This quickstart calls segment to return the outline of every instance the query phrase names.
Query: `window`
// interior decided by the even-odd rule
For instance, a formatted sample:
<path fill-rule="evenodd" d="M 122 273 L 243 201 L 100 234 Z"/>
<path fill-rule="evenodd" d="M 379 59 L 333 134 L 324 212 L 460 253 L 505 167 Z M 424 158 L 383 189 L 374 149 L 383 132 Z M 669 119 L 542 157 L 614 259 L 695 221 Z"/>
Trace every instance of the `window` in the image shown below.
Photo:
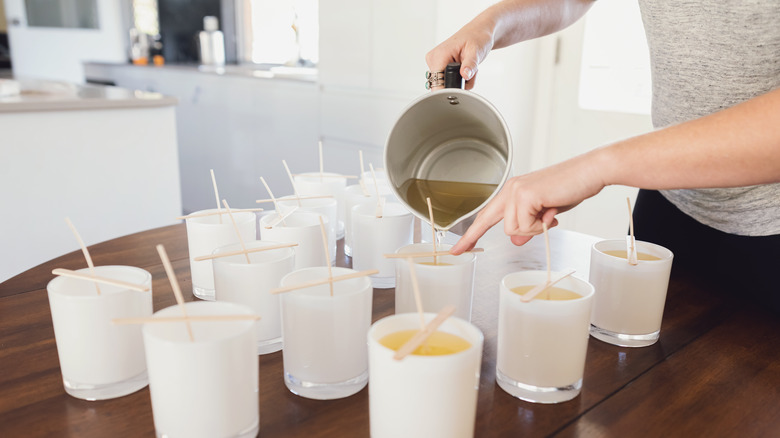
<path fill-rule="evenodd" d="M 238 43 L 238 57 L 240 63 L 267 64 L 282 64 L 291 66 L 314 67 L 318 61 L 318 0 L 243 0 L 237 5 Z"/>
<path fill-rule="evenodd" d="M 25 4 L 28 26 L 33 27 L 49 27 L 72 28 L 99 29 L 99 24 L 98 13 L 96 0 L 64 0 L 53 2 L 49 0 L 26 0 Z"/>
<path fill-rule="evenodd" d="M 159 34 L 159 22 L 158 15 L 157 0 L 132 0 L 133 10 L 133 23 L 135 28 L 141 33 L 153 36 Z"/>

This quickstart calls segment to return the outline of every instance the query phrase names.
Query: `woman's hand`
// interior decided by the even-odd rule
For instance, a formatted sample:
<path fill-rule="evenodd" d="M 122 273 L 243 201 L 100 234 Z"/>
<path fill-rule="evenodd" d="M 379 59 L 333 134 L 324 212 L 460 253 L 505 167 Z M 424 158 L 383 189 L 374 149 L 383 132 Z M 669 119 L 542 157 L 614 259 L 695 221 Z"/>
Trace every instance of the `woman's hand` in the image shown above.
<path fill-rule="evenodd" d="M 439 72 L 444 71 L 446 66 L 452 62 L 461 62 L 460 74 L 465 80 L 465 89 L 469 90 L 474 87 L 478 65 L 482 62 L 493 47 L 492 31 L 473 22 L 467 25 L 452 36 L 427 53 L 426 60 L 430 72 Z M 444 87 L 432 87 L 438 89 Z"/>
<path fill-rule="evenodd" d="M 461 62 L 461 76 L 466 80 L 465 89 L 473 88 L 478 67 L 491 50 L 509 46 L 515 43 L 550 34 L 562 29 L 579 19 L 593 5 L 593 0 L 504 0 L 490 6 L 452 36 L 426 54 L 426 60 L 430 72 L 441 72 L 451 62 Z"/>
<path fill-rule="evenodd" d="M 523 245 L 533 236 L 543 232 L 542 224 L 546 223 L 550 227 L 557 225 L 556 214 L 569 210 L 584 200 L 599 193 L 605 184 L 600 171 L 600 149 L 588 153 L 538 171 L 509 179 L 500 192 L 477 216 L 474 222 L 450 252 L 456 255 L 474 248 L 479 238 L 490 228 L 504 219 L 504 231 L 515 245 Z"/>

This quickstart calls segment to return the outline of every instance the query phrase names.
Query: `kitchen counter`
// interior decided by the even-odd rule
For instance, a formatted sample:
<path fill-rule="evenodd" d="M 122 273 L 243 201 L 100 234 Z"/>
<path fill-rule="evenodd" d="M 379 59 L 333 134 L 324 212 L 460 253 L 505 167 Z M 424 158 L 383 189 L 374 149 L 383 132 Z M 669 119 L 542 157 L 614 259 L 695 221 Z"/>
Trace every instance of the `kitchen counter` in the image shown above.
<path fill-rule="evenodd" d="M 174 106 L 178 103 L 176 98 L 153 92 L 135 91 L 116 87 L 92 85 L 79 85 L 62 82 L 28 79 L 19 79 L 21 92 L 17 95 L 0 97 L 0 113 L 9 113 L 39 111 L 88 110 L 127 108 L 140 108 Z"/>
<path fill-rule="evenodd" d="M 235 65 L 215 66 L 192 64 L 166 64 L 162 66 L 124 64 L 100 62 L 84 62 L 84 70 L 87 81 L 111 81 L 112 76 L 108 70 L 115 68 L 124 68 L 136 70 L 155 70 L 199 73 L 219 76 L 266 79 L 277 79 L 307 82 L 316 82 L 318 78 L 318 72 L 316 68 L 260 64 L 255 66 L 245 65 Z"/>

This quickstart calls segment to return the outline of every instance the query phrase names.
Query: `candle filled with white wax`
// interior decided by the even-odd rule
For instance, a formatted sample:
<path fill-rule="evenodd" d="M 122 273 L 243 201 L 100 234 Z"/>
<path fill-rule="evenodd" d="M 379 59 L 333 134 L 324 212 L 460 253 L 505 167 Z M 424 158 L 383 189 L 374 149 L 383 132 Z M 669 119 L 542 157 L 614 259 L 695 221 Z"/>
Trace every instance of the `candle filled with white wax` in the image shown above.
<path fill-rule="evenodd" d="M 374 288 L 392 288 L 395 284 L 395 260 L 384 258 L 384 254 L 393 253 L 400 247 L 410 244 L 413 240 L 413 216 L 405 207 L 397 203 L 387 203 L 381 208 L 382 217 L 377 217 L 377 205 L 373 203 L 363 203 L 353 207 L 351 212 L 353 245 L 352 250 L 352 267 L 358 271 L 376 269 L 380 272 L 370 277 Z"/>
<path fill-rule="evenodd" d="M 309 172 L 293 176 L 297 192 L 301 196 L 308 196 L 331 195 L 337 202 L 337 213 L 335 235 L 337 240 L 344 236 L 345 223 L 345 218 L 346 214 L 344 202 L 344 191 L 347 185 L 347 179 L 344 175 L 328 172 Z"/>
<path fill-rule="evenodd" d="M 398 202 L 394 196 L 387 180 L 379 180 L 378 185 L 374 185 L 373 180 L 366 180 L 365 188 L 358 184 L 347 186 L 344 192 L 344 204 L 346 213 L 344 219 L 345 226 L 344 241 L 344 251 L 347 256 L 352 256 L 352 234 L 351 236 L 352 224 L 351 211 L 354 206 L 364 203 L 377 203 L 376 196 L 378 186 L 380 196 L 385 198 L 389 202 Z"/>
<path fill-rule="evenodd" d="M 216 248 L 230 244 L 239 243 L 239 238 L 227 212 L 224 208 L 221 215 L 217 214 L 197 217 L 190 217 L 186 219 L 187 235 L 193 291 L 193 295 L 201 299 L 208 300 L 214 300 L 214 284 L 212 260 L 194 261 L 196 257 L 210 255 Z M 257 235 L 256 228 L 256 214 L 252 212 L 233 211 L 232 214 L 240 233 L 242 240 L 246 241 L 255 240 Z M 203 213 L 216 213 L 216 209 L 193 212 L 192 216 Z"/>
<path fill-rule="evenodd" d="M 259 225 L 261 240 L 291 243 L 296 243 L 294 262 L 294 270 L 318 266 L 327 266 L 327 260 L 322 240 L 322 235 L 320 227 L 320 217 L 326 225 L 328 218 L 318 213 L 298 210 L 286 216 L 284 220 L 280 221 L 280 215 L 276 212 L 272 211 L 260 218 Z"/>
<path fill-rule="evenodd" d="M 221 257 L 213 259 L 215 286 L 215 300 L 242 304 L 250 308 L 262 318 L 256 323 L 257 347 L 258 354 L 266 354 L 281 350 L 282 346 L 280 308 L 280 296 L 269 293 L 273 289 L 278 288 L 282 277 L 293 271 L 295 255 L 293 247 L 288 247 L 251 253 L 247 254 L 251 263 L 247 263 L 247 257 L 243 254 Z M 248 250 L 278 245 L 282 242 L 264 241 L 251 241 L 243 243 Z M 240 243 L 218 248 L 214 251 L 214 255 L 242 250 Z"/>
<path fill-rule="evenodd" d="M 258 392 L 259 376 L 255 320 L 237 320 L 233 321 L 190 321 L 193 339 L 189 337 L 185 322 L 150 322 L 143 325 L 144 340 L 149 374 L 149 381 L 153 418 L 157 437 L 255 437 L 259 429 L 259 405 Z M 251 309 L 234 303 L 197 301 L 185 303 L 187 316 L 253 315 Z M 171 306 L 155 313 L 153 317 L 182 317 L 180 306 Z"/>
<path fill-rule="evenodd" d="M 149 291 L 141 292 L 117 286 L 101 284 L 99 296 L 92 281 L 58 276 L 48 283 L 47 289 L 58 355 L 65 391 L 74 397 L 87 400 L 99 400 L 115 398 L 135 392 L 148 384 L 142 334 L 140 325 L 115 325 L 111 320 L 121 318 L 150 317 L 152 312 L 151 274 L 145 270 L 129 266 L 98 266 L 94 268 L 94 275 L 148 287 Z M 90 274 L 91 270 L 87 268 L 76 271 L 83 274 Z"/>
<path fill-rule="evenodd" d="M 321 214 L 326 219 L 325 224 L 331 262 L 335 264 L 337 243 L 337 235 L 336 226 L 338 218 L 337 202 L 335 198 L 301 199 L 299 204 L 299 200 L 288 198 L 282 200 L 278 200 L 277 203 L 280 213 L 284 215 L 297 208 L 300 211 L 308 211 Z M 322 245 L 320 239 L 320 247 Z"/>
<path fill-rule="evenodd" d="M 368 378 L 366 335 L 371 324 L 372 312 L 372 287 L 368 278 L 361 277 L 333 283 L 333 296 L 329 284 L 303 288 L 283 293 L 281 301 L 283 346 L 284 381 L 290 391 L 303 397 L 322 400 L 341 398 L 357 393 L 367 384 Z M 317 267 L 294 271 L 281 280 L 282 287 L 328 278 L 328 267 Z M 334 267 L 332 271 L 333 276 L 355 273 L 353 269 Z"/>

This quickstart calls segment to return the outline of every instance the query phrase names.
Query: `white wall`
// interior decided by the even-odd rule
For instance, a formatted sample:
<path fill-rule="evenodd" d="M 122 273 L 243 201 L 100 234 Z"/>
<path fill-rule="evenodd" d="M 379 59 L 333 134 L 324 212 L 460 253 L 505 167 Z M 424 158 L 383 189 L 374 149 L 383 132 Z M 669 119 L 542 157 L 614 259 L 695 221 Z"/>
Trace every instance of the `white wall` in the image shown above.
<path fill-rule="evenodd" d="M 480 66 L 475 86 L 472 91 L 486 98 L 496 107 L 506 120 L 512 137 L 514 159 L 512 164 L 514 176 L 531 171 L 531 148 L 534 132 L 534 115 L 536 107 L 538 62 L 540 46 L 538 41 L 528 41 L 510 47 L 492 51 Z M 436 45 L 453 34 L 482 11 L 495 2 L 490 0 L 462 1 L 454 8 L 452 0 L 438 0 L 435 40 Z M 430 45 L 426 51 L 432 49 L 435 45 Z"/>
<path fill-rule="evenodd" d="M 61 80 L 74 83 L 84 83 L 82 61 L 124 62 L 127 60 L 126 49 L 126 34 L 122 20 L 121 6 L 122 2 L 115 0 L 97 0 L 100 29 L 51 28 L 28 27 L 25 9 L 24 0 L 4 0 L 6 16 L 9 23 L 8 31 L 12 57 L 13 74 L 18 77 L 28 77 Z M 10 24 L 15 18 L 21 23 L 17 26 Z"/>
<path fill-rule="evenodd" d="M 357 150 L 361 149 L 376 164 L 381 156 L 386 138 L 400 113 L 413 99 L 427 92 L 424 87 L 425 54 L 488 6 L 492 1 L 441 0 L 420 2 L 415 0 L 334 0 L 320 3 L 320 38 L 321 132 L 326 152 L 335 161 L 357 161 Z M 477 85 L 473 91 L 493 103 L 506 120 L 513 140 L 515 158 L 513 165 L 515 175 L 529 170 L 536 77 L 537 42 L 529 42 L 492 53 L 481 66 Z"/>

